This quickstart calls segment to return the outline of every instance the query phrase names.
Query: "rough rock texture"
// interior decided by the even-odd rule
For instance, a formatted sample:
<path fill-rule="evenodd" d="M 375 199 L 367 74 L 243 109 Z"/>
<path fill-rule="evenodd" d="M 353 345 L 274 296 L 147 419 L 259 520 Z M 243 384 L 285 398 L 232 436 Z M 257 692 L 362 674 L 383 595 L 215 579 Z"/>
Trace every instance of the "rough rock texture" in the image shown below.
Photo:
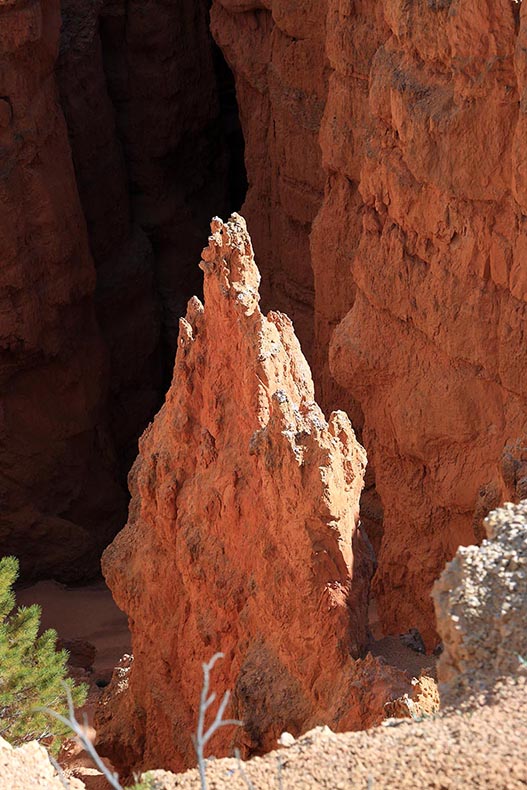
<path fill-rule="evenodd" d="M 125 158 L 116 127 L 114 108 L 108 93 L 100 34 L 100 14 L 105 6 L 102 0 L 61 0 L 62 23 L 59 60 L 56 69 L 61 101 L 67 124 L 77 183 L 87 226 L 91 250 L 96 266 L 97 286 L 95 297 L 98 320 L 110 354 L 110 408 L 112 431 L 119 453 L 119 461 L 125 477 L 136 455 L 137 439 L 160 403 L 162 386 L 159 341 L 160 316 L 153 284 L 154 257 L 151 245 L 143 230 L 133 218 Z"/>
<path fill-rule="evenodd" d="M 363 439 L 375 466 L 377 487 L 384 506 L 384 534 L 375 589 L 385 627 L 400 630 L 417 624 L 431 647 L 434 640 L 429 589 L 445 563 L 460 545 L 481 540 L 481 519 L 504 498 L 520 496 L 525 465 L 523 455 L 526 386 L 523 329 L 527 315 L 522 283 L 524 234 L 520 144 L 525 57 L 522 46 L 527 8 L 504 0 L 477 4 L 464 0 L 442 3 L 387 1 L 380 4 L 361 3 L 349 22 L 371 43 L 370 29 L 379 39 L 367 70 L 368 101 L 364 120 L 356 118 L 363 147 L 357 184 L 365 207 L 360 238 L 351 270 L 357 293 L 352 308 L 332 338 L 330 351 L 333 374 L 360 400 L 366 418 Z M 355 57 L 357 38 L 340 36 L 333 63 Z M 347 24 L 342 10 L 333 14 L 336 31 Z M 330 83 L 342 98 L 343 85 L 336 79 Z M 328 123 L 332 99 L 331 91 L 325 118 Z"/>
<path fill-rule="evenodd" d="M 209 786 L 219 790 L 246 790 L 249 781 L 255 790 L 278 787 L 279 780 L 284 790 L 311 789 L 380 788 L 384 790 L 426 788 L 433 790 L 464 790 L 471 787 L 480 790 L 524 790 L 527 783 L 527 766 L 525 745 L 527 736 L 527 686 L 523 677 L 516 685 L 509 685 L 497 690 L 495 704 L 475 709 L 469 715 L 450 710 L 439 716 L 419 722 L 389 720 L 385 726 L 364 733 L 333 734 L 323 727 L 308 733 L 289 748 L 241 764 L 232 759 L 210 761 L 206 767 Z M 151 773 L 154 790 L 197 790 L 200 785 L 196 770 L 175 777 L 164 770 Z"/>
<path fill-rule="evenodd" d="M 318 135 L 326 94 L 324 63 L 325 1 L 289 2 L 270 0 L 215 0 L 212 5 L 211 26 L 214 35 L 235 75 L 237 95 L 245 141 L 246 161 L 249 190 L 243 210 L 250 227 L 263 277 L 263 298 L 265 306 L 272 305 L 291 316 L 304 351 L 310 361 L 313 353 L 313 322 L 314 284 L 309 252 L 309 231 L 322 202 L 324 181 Z"/>
<path fill-rule="evenodd" d="M 422 674 L 419 678 L 414 678 L 412 681 L 413 688 L 410 694 L 406 693 L 401 697 L 389 702 L 385 703 L 385 710 L 388 718 L 406 718 L 419 719 L 427 716 L 431 716 L 439 710 L 440 700 L 437 682 L 433 678 L 426 674 Z"/>
<path fill-rule="evenodd" d="M 316 0 L 214 0 L 212 29 L 234 70 L 246 142 L 250 188 L 244 210 L 255 229 L 255 247 L 276 305 L 286 301 L 313 363 L 315 381 L 323 406 L 346 407 L 363 440 L 381 501 L 371 498 L 364 504 L 364 521 L 377 548 L 381 544 L 384 505 L 384 535 L 374 589 L 384 630 L 395 634 L 417 626 L 431 648 L 436 640 L 430 592 L 433 582 L 460 545 L 482 540 L 482 518 L 503 500 L 520 498 L 526 485 L 526 355 L 523 333 L 527 317 L 524 257 L 526 242 L 525 114 L 527 6 L 507 0 L 378 0 Z"/>
<path fill-rule="evenodd" d="M 0 737 L 0 790 L 27 790 L 31 788 L 38 790 L 63 790 L 64 785 L 51 763 L 46 749 L 35 741 L 26 744 L 16 749 L 12 748 L 4 739 Z M 78 780 L 73 780 L 70 786 L 71 790 L 81 790 L 85 786 Z"/>
<path fill-rule="evenodd" d="M 11 0 L 0 5 L 0 246 L 2 257 L 0 279 L 0 552 L 19 555 L 24 576 L 56 573 L 62 580 L 77 580 L 96 571 L 100 552 L 115 532 L 123 518 L 124 496 L 114 479 L 114 457 L 103 414 L 108 379 L 107 362 L 94 311 L 95 273 L 78 196 L 64 120 L 60 109 L 53 71 L 57 55 L 60 18 L 58 3 Z"/>
<path fill-rule="evenodd" d="M 173 382 L 161 411 L 140 440 L 140 452 L 130 477 L 132 499 L 128 524 L 103 555 L 103 572 L 119 606 L 129 614 L 134 654 L 126 705 L 129 715 L 118 722 L 117 745 L 107 747 L 115 764 L 180 767 L 194 763 L 191 734 L 195 730 L 202 679 L 201 662 L 220 650 L 226 655 L 214 672 L 213 685 L 219 696 L 228 688 L 233 692 L 230 714 L 244 721 L 243 729 L 223 729 L 211 746 L 219 756 L 237 742 L 246 754 L 270 749 L 283 729 L 297 734 L 320 722 L 342 729 L 358 728 L 382 720 L 384 703 L 391 698 L 390 677 L 402 675 L 371 656 L 364 662 L 354 660 L 365 646 L 368 590 L 372 569 L 371 549 L 356 523 L 366 457 L 344 412 L 334 412 L 327 423 L 314 398 L 312 379 L 289 319 L 281 313 L 262 314 L 258 306 L 259 277 L 244 220 L 235 214 L 227 224 L 215 218 L 201 265 L 205 273 L 205 307 L 194 297 L 181 324 Z"/>
<path fill-rule="evenodd" d="M 292 319 L 303 350 L 313 370 L 318 400 L 326 412 L 345 407 L 356 430 L 362 430 L 363 416 L 359 405 L 329 374 L 328 346 L 332 333 L 352 305 L 355 286 L 348 270 L 353 256 L 350 233 L 360 236 L 362 203 L 355 184 L 352 199 L 337 188 L 324 204 L 325 160 L 354 155 L 355 141 L 349 125 L 350 106 L 344 105 L 338 117 L 346 126 L 336 126 L 336 119 L 327 120 L 334 137 L 325 149 L 320 133 L 328 91 L 329 64 L 326 50 L 332 45 L 326 32 L 327 0 L 213 0 L 210 27 L 234 73 L 245 143 L 245 155 L 249 188 L 242 212 L 249 223 L 262 276 L 262 304 L 285 311 Z M 374 469 L 369 458 L 360 518 L 377 553 L 382 534 L 382 506 L 374 487 Z M 365 61 L 376 40 L 368 30 Z M 347 76 L 352 87 L 357 82 L 350 69 Z M 363 50 L 365 41 L 361 38 L 359 52 Z M 327 181 L 333 186 L 333 174 Z"/>
<path fill-rule="evenodd" d="M 516 676 L 522 667 L 521 658 L 527 658 L 527 500 L 518 505 L 510 504 L 491 513 L 485 521 L 488 539 L 479 547 L 460 548 L 434 587 L 434 598 L 439 632 L 446 646 L 437 665 L 442 704 L 457 704 L 465 696 L 491 691 L 497 679 L 507 675 Z"/>

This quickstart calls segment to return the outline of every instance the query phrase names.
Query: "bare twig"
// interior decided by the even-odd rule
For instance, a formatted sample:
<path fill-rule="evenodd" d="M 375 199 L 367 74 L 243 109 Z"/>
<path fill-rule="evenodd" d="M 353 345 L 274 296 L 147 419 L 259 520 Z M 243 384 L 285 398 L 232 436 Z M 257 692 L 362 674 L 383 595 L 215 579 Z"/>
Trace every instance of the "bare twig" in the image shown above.
<path fill-rule="evenodd" d="M 238 766 L 238 770 L 242 778 L 245 782 L 249 790 L 255 790 L 254 785 L 251 780 L 248 776 L 243 766 L 239 749 L 236 748 L 234 751 L 235 757 L 237 761 Z"/>
<path fill-rule="evenodd" d="M 225 726 L 241 726 L 243 722 L 233 719 L 222 719 L 230 699 L 230 692 L 226 691 L 219 705 L 213 722 L 206 730 L 205 721 L 207 711 L 216 700 L 217 696 L 215 692 L 209 695 L 211 671 L 218 660 L 224 657 L 224 653 L 215 653 L 209 662 L 202 665 L 204 678 L 200 701 L 197 730 L 193 740 L 196 752 L 202 790 L 207 790 L 206 773 L 206 760 L 204 754 L 205 746 L 218 729 Z"/>
<path fill-rule="evenodd" d="M 65 789 L 66 790 L 70 790 L 70 787 L 62 768 L 56 759 L 51 754 L 47 754 L 52 765 L 57 773 L 59 780 Z"/>
<path fill-rule="evenodd" d="M 85 729 L 76 719 L 70 690 L 68 686 L 64 684 L 68 705 L 68 718 L 48 708 L 41 709 L 67 726 L 75 733 L 82 745 L 97 767 L 103 774 L 111 786 L 115 790 L 124 790 L 118 780 L 118 775 L 111 772 L 104 763 L 98 754 L 86 733 Z"/>
<path fill-rule="evenodd" d="M 278 790 L 283 790 L 283 767 L 282 756 L 278 753 L 277 760 L 277 772 L 278 786 Z"/>

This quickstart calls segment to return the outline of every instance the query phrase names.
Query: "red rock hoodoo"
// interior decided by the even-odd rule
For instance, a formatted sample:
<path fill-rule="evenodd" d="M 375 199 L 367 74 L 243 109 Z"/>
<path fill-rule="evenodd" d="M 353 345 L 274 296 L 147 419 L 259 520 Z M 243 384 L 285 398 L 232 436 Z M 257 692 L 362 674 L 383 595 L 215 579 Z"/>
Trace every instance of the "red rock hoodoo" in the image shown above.
<path fill-rule="evenodd" d="M 127 759 L 145 767 L 163 764 L 177 769 L 194 762 L 191 734 L 195 730 L 202 679 L 201 662 L 220 649 L 225 655 L 214 674 L 214 688 L 219 697 L 227 688 L 233 691 L 231 714 L 244 721 L 243 729 L 223 731 L 212 744 L 215 755 L 226 753 L 235 739 L 247 753 L 271 749 L 284 728 L 297 733 L 322 722 L 337 728 L 358 728 L 372 715 L 356 686 L 372 697 L 377 660 L 361 668 L 355 660 L 365 646 L 368 591 L 372 568 L 371 550 L 356 524 L 366 457 L 344 412 L 333 412 L 328 422 L 315 402 L 311 375 L 288 317 L 279 313 L 262 314 L 259 307 L 259 277 L 244 220 L 235 214 L 227 224 L 214 219 L 208 247 L 203 252 L 205 307 L 194 297 L 180 328 L 173 383 L 161 410 L 140 441 L 140 452 L 130 477 L 132 495 L 129 522 L 103 556 L 103 570 L 118 605 L 129 614 L 135 658 L 130 678 L 127 722 L 119 721 L 117 737 L 126 742 Z"/>
<path fill-rule="evenodd" d="M 214 0 L 212 29 L 235 73 L 248 157 L 249 194 L 244 212 L 255 231 L 255 249 L 263 258 L 275 304 L 286 305 L 306 340 L 322 405 L 343 405 L 352 416 L 368 452 L 384 508 L 384 534 L 374 586 L 384 630 L 398 632 L 417 625 L 430 647 L 436 639 L 430 588 L 456 547 L 482 538 L 481 519 L 504 498 L 520 498 L 525 488 L 526 349 L 523 337 L 526 318 L 525 111 L 527 5 L 505 0 L 484 1 L 328 0 Z M 378 522 L 380 510 L 373 499 L 364 511 Z M 301 266 L 291 263 L 292 245 L 303 252 Z"/>

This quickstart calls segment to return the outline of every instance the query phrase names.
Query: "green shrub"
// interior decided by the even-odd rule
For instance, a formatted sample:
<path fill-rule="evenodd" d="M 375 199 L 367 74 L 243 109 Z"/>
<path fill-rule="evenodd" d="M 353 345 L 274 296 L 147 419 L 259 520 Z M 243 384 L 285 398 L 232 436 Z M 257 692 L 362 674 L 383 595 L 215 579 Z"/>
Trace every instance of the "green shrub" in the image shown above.
<path fill-rule="evenodd" d="M 27 741 L 49 739 L 53 736 L 64 736 L 70 731 L 63 723 L 50 717 L 43 707 L 66 713 L 68 709 L 66 687 L 70 690 L 75 706 L 83 705 L 88 691 L 84 685 L 76 685 L 73 680 L 67 678 L 67 650 L 56 651 L 56 632 L 50 629 L 39 635 L 41 608 L 37 605 L 15 608 L 15 598 L 12 587 L 18 575 L 19 565 L 16 557 L 4 557 L 0 562 L 0 735 L 15 746 Z M 52 752 L 57 752 L 61 742 L 56 737 L 49 746 Z"/>

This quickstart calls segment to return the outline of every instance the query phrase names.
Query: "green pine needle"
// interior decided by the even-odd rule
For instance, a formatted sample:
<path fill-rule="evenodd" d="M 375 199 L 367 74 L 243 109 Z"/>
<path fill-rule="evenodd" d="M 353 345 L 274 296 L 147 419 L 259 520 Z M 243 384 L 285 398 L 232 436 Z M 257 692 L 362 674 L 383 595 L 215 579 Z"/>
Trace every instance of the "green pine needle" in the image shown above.
<path fill-rule="evenodd" d="M 71 679 L 67 679 L 67 650 L 56 651 L 57 632 L 50 629 L 39 635 L 41 608 L 37 605 L 15 608 L 16 602 L 12 587 L 18 576 L 18 560 L 14 557 L 5 557 L 0 560 L 0 735 L 15 746 L 31 740 L 50 740 L 49 748 L 52 753 L 58 752 L 62 738 L 68 734 L 69 728 L 60 721 L 49 717 L 43 708 L 52 708 L 59 713 L 67 715 L 68 705 L 64 682 L 69 689 L 75 706 L 80 707 L 86 700 L 87 689 L 85 685 L 76 685 Z"/>

